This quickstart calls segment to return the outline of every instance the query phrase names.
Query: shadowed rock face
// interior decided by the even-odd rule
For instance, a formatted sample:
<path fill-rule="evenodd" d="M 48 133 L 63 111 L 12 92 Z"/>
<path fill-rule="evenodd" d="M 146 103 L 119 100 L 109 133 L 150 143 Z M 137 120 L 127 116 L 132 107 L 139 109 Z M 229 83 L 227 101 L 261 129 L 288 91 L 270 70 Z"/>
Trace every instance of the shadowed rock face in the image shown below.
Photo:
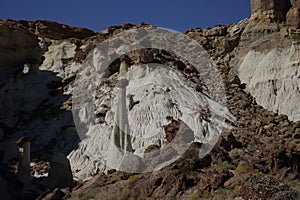
<path fill-rule="evenodd" d="M 251 9 L 252 15 L 261 19 L 270 19 L 274 21 L 275 22 L 286 22 L 287 26 L 293 28 L 299 28 L 300 26 L 300 1 L 298 0 L 251 0 Z"/>
<path fill-rule="evenodd" d="M 287 25 L 294 28 L 299 28 L 300 26 L 300 18 L 299 20 L 300 13 L 299 9 L 292 9 L 288 12 L 287 17 Z"/>
<path fill-rule="evenodd" d="M 4 180 L 0 175 L 0 190 L 1 198 L 6 199 L 10 199 L 9 192 L 8 194 L 8 189 L 6 180 Z"/>
<path fill-rule="evenodd" d="M 69 160 L 62 154 L 58 154 L 54 156 L 51 162 L 51 166 L 49 170 L 49 174 L 48 178 L 49 183 L 49 187 L 52 189 L 56 188 L 71 187 L 73 186 L 73 178 Z"/>
<path fill-rule="evenodd" d="M 10 67 L 26 63 L 33 63 L 40 62 L 41 58 L 42 58 L 40 46 L 39 45 L 37 36 L 23 29 L 16 26 L 11 26 L 7 23 L 1 21 L 0 24 L 0 67 Z"/>
<path fill-rule="evenodd" d="M 273 12 L 273 14 L 275 14 L 277 19 L 280 21 L 284 20 L 285 18 L 285 16 L 291 6 L 290 0 L 251 0 L 251 10 L 252 14 L 260 12 Z"/>
<path fill-rule="evenodd" d="M 298 28 L 300 27 L 300 1 L 298 0 L 291 0 L 292 6 L 292 7 L 287 14 L 286 19 L 287 24 L 289 27 Z"/>
<path fill-rule="evenodd" d="M 291 5 L 290 0 L 251 0 L 251 9 L 252 13 L 254 13 L 260 11 L 268 11 L 273 10 L 277 12 L 287 12 L 289 9 Z"/>
<path fill-rule="evenodd" d="M 300 1 L 298 0 L 291 0 L 292 7 L 295 8 L 300 8 Z"/>

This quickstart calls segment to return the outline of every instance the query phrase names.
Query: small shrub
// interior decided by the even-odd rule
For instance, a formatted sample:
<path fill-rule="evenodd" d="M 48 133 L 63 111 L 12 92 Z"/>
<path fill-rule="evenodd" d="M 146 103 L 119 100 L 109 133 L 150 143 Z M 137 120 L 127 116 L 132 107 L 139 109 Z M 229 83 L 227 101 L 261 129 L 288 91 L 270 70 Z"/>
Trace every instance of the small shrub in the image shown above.
<path fill-rule="evenodd" d="M 123 186 L 122 186 L 118 188 L 120 189 L 118 190 L 122 191 L 126 188 Z"/>
<path fill-rule="evenodd" d="M 247 172 L 249 170 L 250 166 L 248 165 L 241 165 L 243 166 L 238 166 L 235 171 L 237 174 L 241 174 Z"/>
<path fill-rule="evenodd" d="M 138 175 L 132 175 L 127 179 L 130 180 L 135 180 L 140 178 L 140 176 Z"/>
<path fill-rule="evenodd" d="M 190 196 L 190 200 L 198 200 L 199 199 L 199 195 L 197 194 L 193 194 Z"/>
<path fill-rule="evenodd" d="M 235 185 L 232 191 L 231 197 L 236 197 L 239 193 L 241 186 L 239 185 Z"/>
<path fill-rule="evenodd" d="M 120 179 L 120 177 L 118 176 L 112 176 L 111 180 L 114 182 L 121 180 Z"/>

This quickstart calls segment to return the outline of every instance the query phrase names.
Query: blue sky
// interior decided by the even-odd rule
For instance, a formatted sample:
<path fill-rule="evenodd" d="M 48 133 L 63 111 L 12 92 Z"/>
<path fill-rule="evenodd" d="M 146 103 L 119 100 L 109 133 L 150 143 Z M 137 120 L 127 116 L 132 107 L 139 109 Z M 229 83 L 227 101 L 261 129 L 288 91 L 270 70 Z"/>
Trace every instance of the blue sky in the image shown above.
<path fill-rule="evenodd" d="M 5 0 L 0 3 L 0 19 L 19 19 L 30 20 L 45 19 L 54 21 L 73 26 L 88 28 L 97 31 L 104 29 L 112 25 L 127 23 L 139 24 L 141 22 L 146 22 L 158 26 L 176 30 L 182 32 L 190 28 L 201 27 L 201 28 L 210 27 L 219 24 L 231 24 L 250 16 L 250 0 L 168 0 L 109 0 L 105 1 L 97 0 L 84 1 L 54 0 L 50 1 L 34 0 Z"/>

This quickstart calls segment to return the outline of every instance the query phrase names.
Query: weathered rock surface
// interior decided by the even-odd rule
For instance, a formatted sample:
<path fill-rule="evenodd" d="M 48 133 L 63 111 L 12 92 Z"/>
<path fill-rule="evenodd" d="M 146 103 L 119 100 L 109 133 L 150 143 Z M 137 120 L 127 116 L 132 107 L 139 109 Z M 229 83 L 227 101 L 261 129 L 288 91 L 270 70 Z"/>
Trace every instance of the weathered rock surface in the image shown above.
<path fill-rule="evenodd" d="M 185 34 L 187 35 L 201 44 L 210 54 L 210 55 L 214 55 L 217 57 L 220 55 L 231 52 L 238 44 L 239 43 L 240 35 L 243 31 L 245 27 L 247 24 L 247 19 L 243 19 L 245 20 L 241 20 L 239 23 L 226 27 L 228 26 L 218 26 L 214 28 L 210 29 L 205 29 L 203 30 L 199 28 L 187 30 Z"/>
<path fill-rule="evenodd" d="M 40 195 L 36 200 L 61 200 L 65 195 L 65 193 L 59 189 L 57 188 L 55 189 L 51 192 Z"/>
<path fill-rule="evenodd" d="M 8 155 L 5 147 L 9 147 L 9 141 L 14 142 L 20 135 L 29 134 L 32 139 L 32 159 L 31 170 L 35 177 L 45 176 L 48 172 L 56 187 L 65 187 L 72 186 L 69 162 L 65 159 L 65 155 L 72 159 L 70 163 L 77 178 L 85 179 L 95 175 L 95 177 L 71 190 L 56 190 L 41 196 L 53 199 L 90 199 L 126 199 L 130 198 L 169 199 L 235 199 L 271 199 L 297 199 L 297 194 L 295 190 L 299 190 L 300 154 L 299 122 L 291 122 L 298 120 L 298 107 L 299 63 L 297 17 L 296 11 L 299 6 L 299 1 L 294 0 L 288 13 L 288 1 L 252 1 L 253 16 L 248 20 L 243 20 L 237 24 L 202 30 L 198 28 L 188 30 L 186 34 L 203 45 L 214 60 L 222 74 L 226 88 L 226 97 L 230 111 L 236 118 L 231 131 L 225 131 L 215 147 L 208 156 L 200 159 L 198 148 L 204 144 L 194 142 L 187 152 L 175 162 L 159 171 L 145 174 L 129 174 L 110 170 L 108 175 L 99 173 L 106 170 L 99 156 L 99 135 L 97 129 L 107 126 L 102 132 L 110 132 L 108 123 L 112 118 L 111 105 L 103 93 L 111 91 L 117 80 L 117 72 L 121 64 L 118 60 L 111 65 L 105 76 L 109 78 L 99 84 L 99 97 L 94 103 L 101 106 L 95 110 L 96 123 L 91 123 L 89 134 L 93 137 L 79 144 L 78 138 L 71 111 L 73 101 L 70 97 L 73 91 L 75 77 L 82 62 L 98 43 L 121 31 L 148 25 L 143 24 L 136 26 L 130 24 L 112 27 L 96 34 L 88 30 L 74 28 L 48 21 L 26 22 L 2 21 L 8 32 L 26 38 L 31 46 L 26 48 L 32 53 L 37 46 L 38 55 L 44 54 L 45 58 L 42 64 L 31 59 L 31 55 L 20 55 L 18 62 L 3 59 L 12 71 L 0 71 L 6 78 L 0 80 L 0 95 L 5 98 L 0 99 L 0 124 L 3 135 L 0 147 L 0 170 L 4 180 L 12 188 L 16 187 L 13 177 L 16 172 L 16 154 Z M 158 119 L 159 124 L 153 123 L 144 133 L 135 128 L 135 132 L 143 135 L 160 133 L 158 138 L 153 137 L 149 143 L 142 140 L 134 140 L 134 149 L 142 155 L 146 153 L 152 163 L 158 162 L 157 155 L 164 157 L 177 156 L 174 146 L 167 148 L 161 148 L 176 136 L 177 127 L 165 130 L 162 125 L 170 125 L 170 115 L 163 118 L 156 115 L 152 116 L 147 112 L 143 115 L 137 114 L 144 105 L 156 112 L 173 113 L 180 113 L 174 108 L 169 110 L 159 109 L 152 105 L 144 104 L 146 99 L 153 103 L 162 102 L 166 106 L 171 104 L 161 98 L 168 93 L 172 92 L 172 88 L 146 88 L 129 97 L 131 117 L 137 122 Z M 157 77 L 161 72 L 143 70 L 137 67 L 138 63 L 156 62 L 160 63 L 165 59 L 172 68 L 194 84 L 185 87 L 199 92 L 203 91 L 200 77 L 194 74 L 195 68 L 188 63 L 175 60 L 171 55 L 163 51 L 153 51 L 148 49 L 141 52 L 132 52 L 129 57 L 136 68 L 131 75 L 137 83 L 140 75 Z M 197 111 L 201 114 L 202 125 L 186 119 L 189 128 L 197 130 L 200 126 L 207 125 L 210 112 L 202 108 Z M 49 168 L 50 157 L 58 153 L 63 153 L 58 160 L 65 170 Z M 91 106 L 82 107 L 80 115 L 88 122 L 87 114 L 93 111 Z M 34 196 L 42 193 L 45 186 L 38 184 L 42 189 L 33 189 Z M 17 50 L 24 49 L 20 40 L 17 44 L 10 40 Z M 44 178 L 34 178 L 34 183 L 43 183 Z M 23 189 L 20 184 L 16 190 L 8 190 L 18 193 Z M 95 147 L 91 153 L 87 150 L 88 144 Z M 133 164 L 124 162 L 127 167 Z M 33 58 L 40 58 L 33 53 Z M 179 78 L 180 83 L 186 83 Z M 68 172 L 58 177 L 64 171 Z M 61 182 L 70 184 L 60 185 Z M 289 115 L 278 115 L 282 113 Z"/>
<path fill-rule="evenodd" d="M 294 8 L 290 9 L 288 13 L 287 14 L 286 18 L 286 22 L 289 27 L 296 28 L 300 28 L 300 18 L 299 20 L 300 13 L 299 6 L 298 8 Z"/>
<path fill-rule="evenodd" d="M 299 19 L 299 7 L 300 9 L 299 1 L 295 0 L 251 0 L 251 3 L 252 19 L 259 20 L 267 22 L 286 22 L 286 25 L 291 28 L 299 28 L 300 24 Z"/>
<path fill-rule="evenodd" d="M 239 67 L 239 76 L 242 82 L 247 84 L 247 88 L 256 99 L 257 103 L 276 113 L 288 115 L 291 121 L 300 121 L 300 113 L 299 109 L 294 109 L 299 107 L 300 103 L 299 91 L 300 77 L 298 76 L 300 67 L 300 46 L 297 44 L 293 44 L 284 50 L 270 49 L 270 52 L 251 51 L 247 54 Z"/>
<path fill-rule="evenodd" d="M 3 69 L 3 67 L 13 67 L 27 63 L 28 64 L 36 64 L 40 63 L 42 56 L 40 47 L 38 43 L 38 37 L 26 30 L 21 27 L 13 26 L 8 23 L 3 22 L 5 21 L 0 21 L 0 62 L 1 72 Z M 1 79 L 6 77 L 2 76 L 6 73 L 2 71 L 1 75 Z"/>
<path fill-rule="evenodd" d="M 300 194 L 296 191 L 290 189 L 285 185 L 280 185 L 280 183 L 271 178 L 265 178 L 261 180 L 257 179 L 258 178 L 251 177 L 242 184 L 240 191 L 240 196 L 245 199 L 264 199 L 285 200 L 295 200 L 300 198 Z M 252 197 L 255 196 L 255 198 Z"/>
<path fill-rule="evenodd" d="M 54 156 L 50 164 L 50 167 L 48 177 L 48 182 L 49 186 L 51 189 L 58 188 L 62 188 L 71 187 L 74 185 L 73 181 L 73 177 L 69 160 L 62 154 L 58 154 Z"/>
<path fill-rule="evenodd" d="M 271 17 L 275 20 L 279 21 L 283 21 L 285 18 L 286 14 L 291 6 L 290 1 L 288 0 L 251 0 L 251 8 L 252 14 L 257 14 L 266 15 L 274 15 Z"/>
<path fill-rule="evenodd" d="M 6 180 L 4 179 L 0 176 L 0 194 L 1 198 L 6 200 L 10 200 L 11 198 L 8 192 L 8 188 Z"/>
<path fill-rule="evenodd" d="M 299 17 L 297 13 L 299 9 L 299 3 L 296 1 L 251 1 L 252 9 L 252 16 L 241 37 L 241 41 L 236 51 L 237 57 L 239 61 L 232 65 L 237 65 L 236 69 L 241 82 L 246 84 L 246 90 L 250 92 L 256 99 L 257 103 L 267 109 L 280 114 L 284 114 L 288 116 L 290 120 L 297 121 L 300 119 L 297 107 L 300 105 L 298 92 L 299 78 L 298 74 L 299 62 L 299 49 L 297 29 Z M 275 20 L 271 13 L 283 13 L 285 17 L 288 10 L 286 22 L 282 19 L 286 25 L 278 23 L 278 20 Z M 264 16 L 259 18 L 258 14 Z"/>
<path fill-rule="evenodd" d="M 81 28 L 73 27 L 55 22 L 50 21 L 46 20 L 28 21 L 21 20 L 19 21 L 7 20 L 10 24 L 14 24 L 16 26 L 22 27 L 29 30 L 29 31 L 42 38 L 46 38 L 50 39 L 59 40 L 70 38 L 75 38 L 82 39 L 96 35 L 97 34 L 90 30 L 85 28 Z"/>
<path fill-rule="evenodd" d="M 207 101 L 209 110 L 213 107 L 217 109 L 210 112 L 219 112 L 216 110 L 222 110 L 217 103 L 211 101 L 200 94 L 187 93 L 186 91 L 195 91 L 196 85 L 189 83 L 189 80 L 180 77 L 176 72 L 166 68 L 157 66 L 155 65 L 132 66 L 126 77 L 130 80 L 127 90 L 128 94 L 132 94 L 135 102 L 140 102 L 128 111 L 128 116 L 131 134 L 133 138 L 132 145 L 136 155 L 143 155 L 146 148 L 153 144 L 162 147 L 169 141 L 170 142 L 174 136 L 169 135 L 167 130 L 163 128 L 171 122 L 167 118 L 168 116 L 177 119 L 181 119 L 193 132 L 194 137 L 189 141 L 185 141 L 184 144 L 194 140 L 197 141 L 209 140 L 217 134 L 218 130 L 214 130 L 212 123 L 207 119 L 216 120 L 218 119 L 208 116 L 199 119 L 201 112 L 193 114 L 193 110 L 198 110 L 199 105 L 206 106 L 202 103 Z M 106 112 L 105 123 L 99 124 L 92 123 L 87 133 L 89 137 L 81 142 L 80 147 L 69 155 L 75 175 L 81 179 L 86 179 L 98 170 L 103 170 L 103 166 L 95 165 L 98 156 L 109 159 L 113 157 L 112 150 L 107 151 L 109 140 L 114 122 L 113 117 L 114 109 L 108 109 Z M 106 92 L 99 92 L 98 96 L 99 106 L 104 104 L 109 108 L 114 108 L 114 102 L 109 101 L 106 95 L 111 92 L 112 96 L 116 96 L 112 85 L 106 84 L 101 90 Z M 89 108 L 80 107 L 81 111 L 78 111 L 80 119 L 88 124 L 88 118 L 85 111 Z M 221 112 L 216 115 L 222 117 L 231 115 L 225 111 L 224 113 Z M 155 81 L 156 85 L 148 84 L 142 85 L 143 82 L 147 83 Z M 103 150 L 99 154 L 99 148 Z M 94 163 L 87 160 L 94 160 Z M 172 77 L 171 81 L 168 77 Z M 110 77 L 111 80 L 115 77 Z"/>

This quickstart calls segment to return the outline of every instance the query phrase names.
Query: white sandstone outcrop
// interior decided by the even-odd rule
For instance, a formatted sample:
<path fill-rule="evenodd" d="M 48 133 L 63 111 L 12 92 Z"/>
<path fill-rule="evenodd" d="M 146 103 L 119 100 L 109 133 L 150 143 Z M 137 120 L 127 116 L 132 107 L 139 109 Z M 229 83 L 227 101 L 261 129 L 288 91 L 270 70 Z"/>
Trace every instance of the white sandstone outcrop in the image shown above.
<path fill-rule="evenodd" d="M 287 115 L 291 121 L 300 121 L 300 44 L 293 44 L 290 48 L 280 49 L 272 49 L 267 52 L 261 52 L 252 50 L 248 52 L 242 61 L 238 69 L 239 78 L 240 78 L 242 82 L 247 84 L 247 90 L 255 97 L 258 104 L 271 111 L 278 113 Z"/>
<path fill-rule="evenodd" d="M 190 127 L 194 132 L 195 141 L 206 142 L 219 135 L 222 129 L 225 125 L 223 120 L 226 118 L 232 119 L 234 118 L 225 107 L 214 101 L 210 97 L 196 91 L 196 85 L 192 83 L 183 76 L 179 72 L 158 64 L 143 64 L 145 65 L 132 66 L 126 76 L 126 79 L 130 81 L 126 89 L 126 94 L 131 96 L 134 101 L 138 103 L 128 110 L 128 117 L 130 132 L 132 139 L 132 146 L 134 150 L 134 154 L 142 158 L 145 150 L 149 146 L 154 144 L 162 147 L 167 143 L 164 131 L 164 127 L 171 122 L 167 118 L 169 115 L 175 119 L 180 119 Z M 87 132 L 78 149 L 74 150 L 68 157 L 70 160 L 74 177 L 81 179 L 88 179 L 98 171 L 102 171 L 108 169 L 105 164 L 109 167 L 115 163 L 121 163 L 122 158 L 118 157 L 117 150 L 110 147 L 115 112 L 117 107 L 120 103 L 116 97 L 118 93 L 117 88 L 107 85 L 101 87 L 97 97 L 96 105 L 87 104 L 79 107 L 77 112 L 79 120 L 87 124 Z M 105 123 L 99 124 L 90 122 L 92 119 L 85 110 L 92 107 L 96 108 L 104 104 L 110 109 L 106 112 Z M 212 116 L 209 121 L 202 119 L 200 109 L 207 108 L 211 111 Z M 101 82 L 99 79 L 95 82 Z"/>
<path fill-rule="evenodd" d="M 44 62 L 43 63 L 39 68 L 41 70 L 47 70 L 58 73 L 58 76 L 62 78 L 66 78 L 70 74 L 75 72 L 76 68 L 75 64 L 73 62 L 73 58 L 75 54 L 75 51 L 76 45 L 67 40 L 63 41 L 55 41 L 55 39 L 49 47 L 48 46 L 48 51 L 44 54 L 45 58 Z"/>
<path fill-rule="evenodd" d="M 88 179 L 98 172 L 107 170 L 106 164 L 114 159 L 114 151 L 108 151 L 114 123 L 114 116 L 118 102 L 116 97 L 118 92 L 113 82 L 118 80 L 115 74 L 103 76 L 112 81 L 112 84 L 105 84 L 97 88 L 96 94 L 85 94 L 88 89 L 80 91 L 85 95 L 94 95 L 93 104 L 82 104 L 77 113 L 86 130 L 86 138 L 82 138 L 80 145 L 75 142 L 78 138 L 75 130 L 71 111 L 62 109 L 63 105 L 73 93 L 74 84 L 67 84 L 67 87 L 61 86 L 63 81 L 76 75 L 81 66 L 74 61 L 76 45 L 67 39 L 65 40 L 48 40 L 47 44 L 40 42 L 41 47 L 44 51 L 45 61 L 39 66 L 27 65 L 23 67 L 26 73 L 17 77 L 9 76 L 5 77 L 5 86 L 0 89 L 0 95 L 5 96 L 0 103 L 0 109 L 4 111 L 0 115 L 4 120 L 5 125 L 12 127 L 18 124 L 21 131 L 13 133 L 14 139 L 22 136 L 26 131 L 32 139 L 32 152 L 37 152 L 45 148 L 51 148 L 52 154 L 63 153 L 67 155 L 72 148 L 73 150 L 68 156 L 74 177 L 81 179 Z M 208 96 L 196 91 L 197 86 L 183 76 L 180 71 L 167 69 L 157 64 L 149 64 L 145 65 L 131 66 L 125 78 L 130 81 L 126 89 L 128 116 L 132 147 L 136 156 L 142 157 L 146 148 L 153 144 L 163 148 L 167 142 L 164 127 L 170 123 L 168 117 L 181 120 L 194 131 L 195 141 L 206 142 L 220 133 L 223 127 L 225 118 L 234 119 L 228 110 Z M 91 114 L 105 112 L 105 123 L 98 123 Z M 202 119 L 201 109 L 209 109 L 211 113 L 210 120 Z M 94 65 L 101 61 L 101 55 L 94 57 Z M 94 82 L 100 85 L 103 78 L 96 76 Z M 86 77 L 94 72 L 86 70 Z M 55 147 L 51 146 L 55 140 Z M 11 155 L 4 155 L 9 159 Z M 61 91 L 55 92 L 56 88 Z"/>

